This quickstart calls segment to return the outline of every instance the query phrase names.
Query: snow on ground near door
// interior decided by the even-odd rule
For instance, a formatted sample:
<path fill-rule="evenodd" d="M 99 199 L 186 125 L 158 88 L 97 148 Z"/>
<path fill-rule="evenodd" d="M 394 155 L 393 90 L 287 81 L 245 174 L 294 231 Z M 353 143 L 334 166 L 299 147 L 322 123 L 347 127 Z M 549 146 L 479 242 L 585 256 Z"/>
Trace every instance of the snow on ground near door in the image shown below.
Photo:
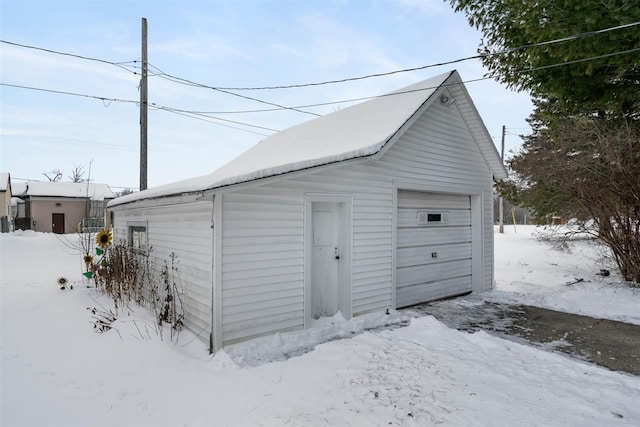
<path fill-rule="evenodd" d="M 537 239 L 541 236 L 549 236 L 553 233 L 563 233 L 568 230 L 564 227 L 511 226 L 504 226 L 505 234 L 495 233 L 495 270 L 496 286 L 495 290 L 482 294 L 482 298 L 489 301 L 530 305 L 578 314 L 636 324 L 640 324 L 640 288 L 630 288 L 615 270 L 615 266 L 611 261 L 602 263 L 603 255 L 608 253 L 603 246 L 591 240 L 576 240 L 571 242 L 565 250 L 554 249 L 554 245 Z M 604 268 L 610 270 L 612 276 L 606 277 L 597 274 Z M 569 285 L 568 284 L 582 278 L 584 281 Z"/>
<path fill-rule="evenodd" d="M 410 326 L 355 334 L 359 329 L 380 326 L 385 317 L 379 314 L 347 325 L 336 316 L 333 332 L 284 334 L 235 346 L 213 358 L 206 356 L 205 346 L 186 332 L 180 335 L 180 345 L 160 340 L 153 332 L 151 317 L 143 310 L 123 316 L 114 325 L 121 332 L 93 333 L 86 308 L 110 303 L 77 282 L 74 290 L 60 291 L 54 281 L 62 274 L 74 280 L 80 276 L 80 257 L 62 244 L 60 235 L 26 232 L 0 236 L 1 355 L 0 424 L 4 426 L 170 426 L 393 425 L 421 426 L 438 424 L 459 426 L 542 425 L 548 426 L 621 425 L 635 426 L 640 423 L 640 377 L 613 372 L 562 356 L 481 333 L 469 334 L 450 329 L 431 317 L 412 319 Z M 279 348 L 288 351 L 341 334 L 354 337 L 328 342 L 300 356 L 251 367 L 244 362 L 264 353 L 273 359 Z M 505 271 L 522 281 L 538 283 L 534 269 L 538 252 L 532 250 L 527 265 L 498 263 L 500 287 L 506 286 Z M 498 242 L 498 259 L 507 259 L 503 251 L 540 245 L 519 236 L 513 245 Z M 605 300 L 633 298 L 638 304 L 638 294 L 621 292 L 608 295 Z M 570 280 L 573 270 L 558 267 L 558 281 Z M 569 300 L 574 294 L 553 293 L 548 287 L 543 293 L 549 302 L 554 294 Z M 574 295 L 578 298 L 600 291 L 595 286 Z M 572 253 L 572 264 L 582 265 L 580 254 Z M 534 285 L 513 285 L 521 294 Z M 402 321 L 403 315 L 392 315 L 394 322 Z"/>

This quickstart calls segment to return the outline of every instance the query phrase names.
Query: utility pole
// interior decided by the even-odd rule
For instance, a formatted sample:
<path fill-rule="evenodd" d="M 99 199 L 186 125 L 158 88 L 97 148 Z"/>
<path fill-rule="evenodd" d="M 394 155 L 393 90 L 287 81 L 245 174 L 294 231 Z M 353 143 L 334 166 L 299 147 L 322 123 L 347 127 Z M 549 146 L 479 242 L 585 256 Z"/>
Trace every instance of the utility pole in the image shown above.
<path fill-rule="evenodd" d="M 140 101 L 140 183 L 139 185 L 140 191 L 147 190 L 147 119 L 148 105 L 147 82 L 147 70 L 148 66 L 147 55 L 147 20 L 143 16 L 142 21 L 142 36 L 141 59 Z"/>
<path fill-rule="evenodd" d="M 501 196 L 499 199 L 499 233 L 504 234 L 504 208 L 503 199 Z M 504 160 L 505 138 L 506 128 L 504 124 L 502 127 L 501 150 L 501 158 L 504 166 Z"/>

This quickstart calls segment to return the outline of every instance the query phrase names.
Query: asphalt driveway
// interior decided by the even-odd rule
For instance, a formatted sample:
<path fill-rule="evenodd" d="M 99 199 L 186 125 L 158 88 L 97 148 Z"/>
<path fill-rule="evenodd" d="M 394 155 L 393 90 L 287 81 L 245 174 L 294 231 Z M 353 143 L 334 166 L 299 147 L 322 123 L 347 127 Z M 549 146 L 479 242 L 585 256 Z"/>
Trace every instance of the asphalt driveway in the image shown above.
<path fill-rule="evenodd" d="M 411 307 L 402 311 L 414 316 L 432 315 L 449 327 L 471 332 L 482 330 L 509 339 L 534 345 L 549 350 L 562 352 L 579 359 L 599 365 L 614 371 L 621 371 L 640 376 L 640 326 L 626 323 L 555 311 L 537 307 L 520 305 L 512 305 L 473 301 L 462 298 L 434 302 Z"/>

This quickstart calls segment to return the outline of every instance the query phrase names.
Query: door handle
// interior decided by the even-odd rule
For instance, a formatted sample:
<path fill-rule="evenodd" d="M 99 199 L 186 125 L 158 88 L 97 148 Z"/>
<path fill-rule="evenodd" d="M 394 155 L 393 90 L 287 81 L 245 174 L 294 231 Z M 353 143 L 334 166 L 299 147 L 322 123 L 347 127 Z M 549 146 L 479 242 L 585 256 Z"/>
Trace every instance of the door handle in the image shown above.
<path fill-rule="evenodd" d="M 336 247 L 335 246 L 334 251 L 335 259 L 338 260 L 340 259 L 340 256 L 338 252 L 338 248 Z"/>

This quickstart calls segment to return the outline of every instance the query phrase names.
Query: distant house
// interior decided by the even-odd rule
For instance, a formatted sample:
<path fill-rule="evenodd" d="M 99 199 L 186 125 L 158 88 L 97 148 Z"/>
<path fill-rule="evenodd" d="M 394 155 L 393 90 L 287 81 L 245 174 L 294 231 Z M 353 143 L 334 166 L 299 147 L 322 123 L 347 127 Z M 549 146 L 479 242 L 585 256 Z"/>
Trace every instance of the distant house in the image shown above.
<path fill-rule="evenodd" d="M 17 201 L 16 228 L 61 234 L 78 232 L 79 228 L 94 230 L 105 226 L 108 220 L 105 216 L 106 204 L 116 197 L 107 184 L 28 181 L 30 182 L 20 184 L 19 192 L 14 194 L 23 202 L 24 207 Z"/>
<path fill-rule="evenodd" d="M 0 232 L 5 233 L 11 231 L 12 227 L 11 204 L 12 193 L 10 175 L 9 173 L 4 173 L 0 172 Z"/>
<path fill-rule="evenodd" d="M 152 246 L 154 257 L 167 259 L 174 252 L 180 261 L 180 280 L 184 290 L 183 304 L 187 326 L 201 336 L 208 332 L 210 350 L 261 335 L 310 327 L 317 318 L 340 314 L 348 319 L 365 313 L 379 312 L 493 287 L 493 249 L 492 188 L 494 178 L 506 178 L 506 172 L 489 134 L 457 72 L 453 71 L 279 132 L 261 142 L 212 174 L 147 190 L 110 201 L 115 236 L 140 251 Z"/>

